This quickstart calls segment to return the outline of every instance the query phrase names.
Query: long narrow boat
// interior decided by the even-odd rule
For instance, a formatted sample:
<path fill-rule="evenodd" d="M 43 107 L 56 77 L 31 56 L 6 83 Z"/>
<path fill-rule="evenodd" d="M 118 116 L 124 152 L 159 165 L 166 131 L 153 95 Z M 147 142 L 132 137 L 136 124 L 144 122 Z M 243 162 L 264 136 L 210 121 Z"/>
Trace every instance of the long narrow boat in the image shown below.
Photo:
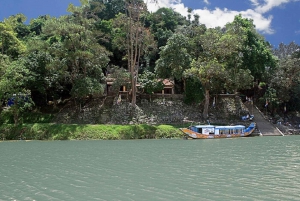
<path fill-rule="evenodd" d="M 208 125 L 192 125 L 187 128 L 180 128 L 181 131 L 185 134 L 187 138 L 198 139 L 205 139 L 222 138 L 226 138 L 245 137 L 251 135 L 254 130 L 255 130 L 256 125 L 253 121 L 247 128 L 243 125 L 224 126 Z"/>

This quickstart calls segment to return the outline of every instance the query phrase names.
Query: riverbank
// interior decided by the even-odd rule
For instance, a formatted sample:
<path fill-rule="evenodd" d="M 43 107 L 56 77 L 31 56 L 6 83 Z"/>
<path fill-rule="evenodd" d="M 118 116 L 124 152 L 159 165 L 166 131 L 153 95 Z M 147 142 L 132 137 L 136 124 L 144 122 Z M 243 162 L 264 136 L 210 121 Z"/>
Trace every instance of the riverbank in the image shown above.
<path fill-rule="evenodd" d="M 89 124 L 64 124 L 42 123 L 36 123 L 34 124 L 26 124 L 18 125 L 8 124 L 4 124 L 0 126 L 0 140 L 92 140 L 96 139 L 101 140 L 110 140 L 133 139 L 150 139 L 173 138 L 183 138 L 183 133 L 178 129 L 181 125 L 147 125 L 143 124 L 137 125 L 111 125 L 99 124 L 95 125 Z"/>

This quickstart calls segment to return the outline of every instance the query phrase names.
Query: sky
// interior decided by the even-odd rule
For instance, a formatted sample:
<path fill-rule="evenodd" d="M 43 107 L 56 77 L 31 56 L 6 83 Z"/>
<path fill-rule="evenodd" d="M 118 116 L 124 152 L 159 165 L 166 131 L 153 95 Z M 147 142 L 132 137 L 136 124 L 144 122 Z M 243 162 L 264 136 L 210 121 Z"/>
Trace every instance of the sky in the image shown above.
<path fill-rule="evenodd" d="M 148 5 L 148 11 L 155 12 L 158 8 L 165 7 L 169 7 L 187 17 L 187 12 L 188 8 L 193 9 L 193 14 L 198 14 L 200 17 L 200 23 L 205 24 L 208 28 L 219 26 L 223 26 L 227 23 L 233 21 L 235 15 L 241 14 L 245 18 L 253 19 L 255 25 L 258 32 L 265 37 L 266 40 L 276 47 L 281 43 L 288 44 L 293 41 L 300 45 L 300 0 L 157 0 L 157 3 L 153 3 L 154 0 L 144 0 Z M 80 4 L 79 0 L 0 0 L 0 22 L 12 15 L 22 13 L 27 17 L 28 21 L 41 15 L 49 15 L 54 17 L 69 14 L 66 10 L 70 2 L 79 7 Z"/>

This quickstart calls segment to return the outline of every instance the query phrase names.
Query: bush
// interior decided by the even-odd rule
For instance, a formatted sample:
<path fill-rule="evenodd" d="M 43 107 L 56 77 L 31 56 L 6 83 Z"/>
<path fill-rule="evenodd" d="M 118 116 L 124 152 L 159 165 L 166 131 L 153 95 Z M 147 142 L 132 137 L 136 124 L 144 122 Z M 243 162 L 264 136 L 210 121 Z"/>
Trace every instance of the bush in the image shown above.
<path fill-rule="evenodd" d="M 106 140 L 129 139 L 148 139 L 171 138 L 178 138 L 183 136 L 180 130 L 174 126 L 168 125 L 153 126 L 149 125 L 102 125 L 93 125 L 61 124 L 39 123 L 33 124 L 21 124 L 16 126 L 12 124 L 4 124 L 0 127 L 1 139 L 12 140 L 24 139 L 29 140 L 69 140 L 73 139 L 80 140 L 86 140 L 99 139 Z"/>

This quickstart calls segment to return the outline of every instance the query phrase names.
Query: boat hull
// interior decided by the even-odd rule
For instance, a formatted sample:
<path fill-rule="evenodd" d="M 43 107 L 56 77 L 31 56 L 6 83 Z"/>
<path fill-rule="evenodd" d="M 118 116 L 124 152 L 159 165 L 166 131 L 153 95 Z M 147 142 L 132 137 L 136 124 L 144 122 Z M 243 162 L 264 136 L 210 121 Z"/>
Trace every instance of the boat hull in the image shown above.
<path fill-rule="evenodd" d="M 186 138 L 199 139 L 208 139 L 229 138 L 246 137 L 252 134 L 255 129 L 255 125 L 253 122 L 248 128 L 246 132 L 239 133 L 221 134 L 209 133 L 211 134 L 205 134 L 196 132 L 188 128 L 180 128 L 181 131 L 185 134 Z"/>

